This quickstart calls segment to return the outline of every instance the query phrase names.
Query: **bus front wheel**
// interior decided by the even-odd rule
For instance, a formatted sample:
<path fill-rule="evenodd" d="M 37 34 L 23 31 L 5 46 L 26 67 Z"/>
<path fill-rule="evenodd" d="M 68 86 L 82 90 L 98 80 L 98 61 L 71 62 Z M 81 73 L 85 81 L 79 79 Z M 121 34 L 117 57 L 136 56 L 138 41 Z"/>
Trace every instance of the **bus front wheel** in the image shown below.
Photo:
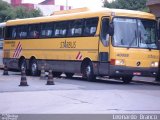
<path fill-rule="evenodd" d="M 92 62 L 87 62 L 89 63 L 84 63 L 82 67 L 82 74 L 83 78 L 87 79 L 89 81 L 94 81 L 96 77 L 95 76 L 93 71 L 93 67 Z"/>
<path fill-rule="evenodd" d="M 19 67 L 20 71 L 22 71 L 23 67 L 26 72 L 27 68 L 27 64 L 25 59 L 21 59 Z"/>

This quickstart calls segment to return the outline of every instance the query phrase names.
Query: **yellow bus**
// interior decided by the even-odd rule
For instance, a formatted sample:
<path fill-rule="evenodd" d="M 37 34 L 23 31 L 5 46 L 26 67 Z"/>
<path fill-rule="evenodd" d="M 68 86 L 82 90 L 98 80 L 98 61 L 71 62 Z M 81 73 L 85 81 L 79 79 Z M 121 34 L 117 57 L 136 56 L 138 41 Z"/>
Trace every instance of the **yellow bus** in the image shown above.
<path fill-rule="evenodd" d="M 5 26 L 5 22 L 1 23 L 0 24 L 0 68 L 3 68 L 3 61 L 2 63 L 3 56 L 2 58 L 3 54 L 2 56 L 3 52 L 2 53 L 3 49 L 3 45 L 4 35 Z"/>
<path fill-rule="evenodd" d="M 63 11 L 55 13 L 51 16 L 34 18 L 11 20 L 6 23 L 6 28 L 4 46 L 4 63 L 11 69 L 20 69 L 23 67 L 33 75 L 37 75 L 42 65 L 45 65 L 45 70 L 52 69 L 54 75 L 59 76 L 62 72 L 66 74 L 67 77 L 72 77 L 74 73 L 81 73 L 83 77 L 90 81 L 94 80 L 96 76 L 108 76 L 111 78 L 120 78 L 125 83 L 129 83 L 132 79 L 133 76 L 156 76 L 158 71 L 159 52 L 157 46 L 156 21 L 155 16 L 149 13 L 137 11 L 114 9 L 103 8 L 99 10 L 92 10 L 85 8 L 81 8 L 83 9 Z"/>

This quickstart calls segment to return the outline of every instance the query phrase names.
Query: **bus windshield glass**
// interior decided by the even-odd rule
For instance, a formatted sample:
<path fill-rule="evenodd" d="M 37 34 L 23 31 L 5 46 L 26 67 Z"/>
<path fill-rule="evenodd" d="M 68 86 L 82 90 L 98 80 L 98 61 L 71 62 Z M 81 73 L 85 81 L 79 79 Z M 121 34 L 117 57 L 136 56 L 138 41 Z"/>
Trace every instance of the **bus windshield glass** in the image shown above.
<path fill-rule="evenodd" d="M 130 18 L 114 18 L 113 22 L 114 24 L 114 29 L 113 44 L 114 46 L 123 47 L 129 47 L 127 48 L 134 47 L 144 48 L 153 49 L 157 49 L 156 40 L 157 40 L 156 31 L 156 22 L 153 20 L 136 19 Z"/>

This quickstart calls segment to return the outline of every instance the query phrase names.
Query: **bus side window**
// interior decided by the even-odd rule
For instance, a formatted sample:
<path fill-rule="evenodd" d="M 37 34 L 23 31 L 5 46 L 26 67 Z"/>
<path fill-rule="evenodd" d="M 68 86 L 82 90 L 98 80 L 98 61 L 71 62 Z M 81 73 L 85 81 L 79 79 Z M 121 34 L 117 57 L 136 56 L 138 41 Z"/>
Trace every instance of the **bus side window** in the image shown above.
<path fill-rule="evenodd" d="M 103 18 L 101 28 L 101 33 L 100 34 L 101 40 L 104 46 L 108 46 L 109 38 L 109 19 L 107 18 Z"/>
<path fill-rule="evenodd" d="M 67 22 L 57 22 L 56 24 L 55 22 L 55 27 L 54 36 L 57 37 L 65 37 L 66 36 L 69 23 Z"/>
<path fill-rule="evenodd" d="M 28 29 L 26 28 L 28 28 L 26 24 L 25 26 L 23 25 L 19 26 L 18 25 L 17 32 L 17 38 L 20 39 L 26 39 L 27 37 L 27 33 Z"/>
<path fill-rule="evenodd" d="M 6 27 L 5 30 L 5 39 L 7 40 L 11 38 L 11 29 L 10 28 L 12 27 Z"/>
<path fill-rule="evenodd" d="M 85 22 L 84 32 L 84 36 L 94 36 L 95 35 L 98 23 L 98 18 L 88 18 L 90 19 L 86 19 Z"/>
<path fill-rule="evenodd" d="M 12 39 L 16 39 L 17 33 L 17 29 L 18 28 L 14 27 L 12 29 Z"/>
<path fill-rule="evenodd" d="M 68 36 L 81 36 L 82 35 L 83 21 L 82 19 L 78 20 L 75 20 L 70 22 L 69 31 L 68 32 Z"/>
<path fill-rule="evenodd" d="M 28 34 L 28 25 L 26 25 L 22 27 L 20 38 L 27 38 Z"/>
<path fill-rule="evenodd" d="M 43 23 L 45 24 L 41 24 L 41 28 L 40 35 L 42 38 L 48 38 L 52 37 L 53 32 L 53 28 L 54 28 L 52 23 Z"/>
<path fill-rule="evenodd" d="M 5 30 L 5 39 L 10 40 L 17 38 L 16 37 L 16 27 L 14 26 L 9 26 L 11 27 L 6 27 Z"/>
<path fill-rule="evenodd" d="M 29 38 L 39 38 L 39 25 L 37 24 L 35 25 L 30 25 L 29 28 Z"/>

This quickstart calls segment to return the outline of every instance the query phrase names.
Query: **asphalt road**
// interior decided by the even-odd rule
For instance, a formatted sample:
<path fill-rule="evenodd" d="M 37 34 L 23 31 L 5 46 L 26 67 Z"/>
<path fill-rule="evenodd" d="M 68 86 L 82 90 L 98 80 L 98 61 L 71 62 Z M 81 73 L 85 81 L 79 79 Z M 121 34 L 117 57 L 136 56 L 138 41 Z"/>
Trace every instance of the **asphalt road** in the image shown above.
<path fill-rule="evenodd" d="M 9 72 L 10 76 L 2 76 L 3 71 L 0 69 L 0 113 L 11 113 L 18 114 L 23 113 L 27 114 L 32 113 L 75 113 L 125 113 L 160 113 L 160 84 L 156 82 L 155 83 L 153 78 L 145 78 L 135 77 L 133 82 L 129 84 L 124 84 L 120 81 L 111 80 L 99 78 L 96 82 L 88 82 L 84 80 L 80 77 L 76 76 L 72 79 L 68 79 L 64 77 L 58 78 L 54 78 L 55 85 L 50 86 L 46 85 L 47 80 L 40 80 L 39 77 L 33 77 L 27 76 L 27 81 L 30 86 L 22 87 L 19 86 L 21 77 L 19 72 Z"/>

